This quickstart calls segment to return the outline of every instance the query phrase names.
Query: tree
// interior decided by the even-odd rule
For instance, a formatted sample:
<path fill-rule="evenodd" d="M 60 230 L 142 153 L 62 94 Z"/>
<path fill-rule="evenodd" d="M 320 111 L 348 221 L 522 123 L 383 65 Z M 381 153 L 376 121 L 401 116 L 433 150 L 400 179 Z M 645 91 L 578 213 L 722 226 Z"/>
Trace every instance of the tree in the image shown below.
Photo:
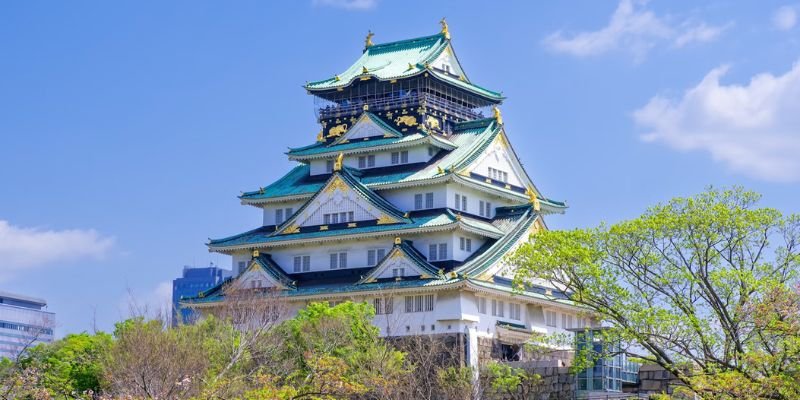
<path fill-rule="evenodd" d="M 540 393 L 542 379 L 539 375 L 521 368 L 512 367 L 506 364 L 495 362 L 489 362 L 484 367 L 482 371 L 483 378 L 482 379 L 485 392 L 488 398 L 500 398 L 512 400 L 524 400 L 533 398 Z"/>
<path fill-rule="evenodd" d="M 108 385 L 108 394 L 114 397 L 172 399 L 191 398 L 199 393 L 210 370 L 214 367 L 213 362 L 220 357 L 213 352 L 220 347 L 212 338 L 220 337 L 212 332 L 221 326 L 216 319 L 210 318 L 200 321 L 195 325 L 187 325 L 174 329 L 166 329 L 165 321 L 161 319 L 146 320 L 141 316 L 116 324 L 114 335 L 116 340 L 104 362 L 105 379 Z"/>
<path fill-rule="evenodd" d="M 325 303 L 311 303 L 293 318 L 282 323 L 271 333 L 284 339 L 280 348 L 266 364 L 272 367 L 261 371 L 262 387 L 249 392 L 244 397 L 251 399 L 284 399 L 397 398 L 397 384 L 406 372 L 403 367 L 404 359 L 402 353 L 393 349 L 380 339 L 378 330 L 372 323 L 374 312 L 372 306 L 366 303 L 345 302 L 332 307 Z M 281 364 L 280 370 L 273 367 Z"/>
<path fill-rule="evenodd" d="M 225 290 L 224 300 L 217 306 L 208 310 L 207 314 L 225 323 L 226 328 L 214 330 L 215 335 L 209 339 L 218 344 L 219 359 L 217 363 L 218 367 L 212 370 L 204 384 L 203 398 L 232 398 L 239 397 L 254 384 L 261 384 L 254 381 L 260 369 L 281 368 L 281 366 L 270 364 L 271 355 L 279 351 L 283 338 L 271 332 L 288 314 L 288 305 L 280 291 L 267 289 L 245 289 L 230 285 Z"/>
<path fill-rule="evenodd" d="M 794 388 L 800 386 L 797 374 L 797 339 L 784 324 L 790 317 L 790 307 L 779 307 L 779 294 L 791 292 L 791 283 L 796 279 L 800 260 L 800 219 L 797 215 L 785 216 L 775 209 L 757 207 L 759 194 L 735 188 L 728 190 L 709 190 L 693 197 L 677 198 L 649 209 L 636 219 L 598 228 L 540 232 L 517 250 L 508 261 L 518 266 L 515 281 L 520 288 L 538 278 L 565 290 L 570 299 L 609 326 L 608 335 L 621 340 L 628 352 L 650 362 L 658 363 L 704 397 L 726 399 L 741 397 L 738 387 L 760 388 L 744 398 L 796 399 Z M 772 312 L 760 311 L 764 306 Z"/>
<path fill-rule="evenodd" d="M 82 333 L 68 335 L 61 339 L 52 343 L 40 344 L 32 348 L 18 360 L 19 368 L 34 371 L 39 371 L 41 377 L 38 385 L 46 390 L 53 396 L 59 398 L 91 398 L 94 393 L 99 393 L 101 389 L 102 371 L 102 361 L 105 353 L 112 343 L 111 335 L 101 332 L 94 334 Z"/>

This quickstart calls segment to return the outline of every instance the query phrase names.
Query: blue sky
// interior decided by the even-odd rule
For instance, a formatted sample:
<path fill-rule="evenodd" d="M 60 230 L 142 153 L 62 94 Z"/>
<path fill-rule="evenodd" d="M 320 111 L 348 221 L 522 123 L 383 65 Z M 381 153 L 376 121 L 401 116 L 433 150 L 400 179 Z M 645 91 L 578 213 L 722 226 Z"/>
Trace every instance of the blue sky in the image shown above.
<path fill-rule="evenodd" d="M 447 16 L 458 56 L 473 81 L 507 95 L 502 111 L 509 136 L 538 187 L 549 197 L 569 201 L 568 214 L 548 218 L 550 228 L 584 227 L 636 216 L 653 203 L 701 191 L 707 186 L 741 185 L 764 194 L 763 204 L 788 212 L 800 212 L 800 63 L 800 3 L 788 1 L 688 1 L 458 2 L 354 0 L 301 0 L 289 2 L 138 1 L 134 2 L 0 2 L 0 288 L 46 298 L 58 319 L 57 334 L 109 327 L 125 315 L 129 292 L 141 303 L 158 303 L 183 265 L 227 264 L 227 257 L 207 253 L 205 240 L 257 227 L 261 218 L 257 209 L 239 205 L 237 194 L 267 184 L 291 168 L 282 151 L 314 142 L 316 131 L 312 100 L 301 87 L 305 81 L 326 78 L 345 69 L 360 53 L 368 28 L 377 43 L 436 33 L 440 17 Z"/>

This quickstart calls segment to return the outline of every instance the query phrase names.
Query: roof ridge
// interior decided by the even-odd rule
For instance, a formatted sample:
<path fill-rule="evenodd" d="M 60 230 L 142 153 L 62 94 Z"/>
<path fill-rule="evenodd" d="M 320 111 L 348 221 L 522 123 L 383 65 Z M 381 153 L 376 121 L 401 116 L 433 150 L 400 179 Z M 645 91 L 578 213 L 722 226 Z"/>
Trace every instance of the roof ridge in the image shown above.
<path fill-rule="evenodd" d="M 440 32 L 435 34 L 426 36 L 398 40 L 394 41 L 375 44 L 367 48 L 367 52 L 377 49 L 381 49 L 387 47 L 397 46 L 414 42 L 428 41 L 434 39 L 440 39 L 449 40 Z"/>

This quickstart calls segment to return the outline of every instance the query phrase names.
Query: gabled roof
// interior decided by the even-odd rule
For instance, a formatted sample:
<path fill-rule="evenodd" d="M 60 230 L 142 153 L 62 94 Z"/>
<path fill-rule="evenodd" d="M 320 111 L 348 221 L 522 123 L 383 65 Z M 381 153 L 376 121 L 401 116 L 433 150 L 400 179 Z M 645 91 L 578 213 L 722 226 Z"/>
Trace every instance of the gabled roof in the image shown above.
<path fill-rule="evenodd" d="M 298 217 L 309 207 L 314 204 L 314 200 L 326 192 L 336 190 L 351 190 L 358 194 L 364 200 L 382 212 L 381 216 L 378 220 L 377 224 L 409 223 L 410 221 L 403 212 L 368 188 L 352 175 L 350 167 L 342 167 L 340 171 L 335 171 L 324 185 L 299 209 L 276 229 L 275 235 L 287 234 L 291 234 L 299 232 L 299 228 L 296 223 Z"/>
<path fill-rule="evenodd" d="M 284 290 L 296 290 L 295 282 L 291 280 L 277 263 L 276 264 L 269 254 L 260 254 L 256 257 L 253 257 L 247 269 L 237 276 L 227 278 L 215 286 L 199 293 L 198 296 L 193 298 L 195 300 L 201 300 L 207 298 L 219 300 L 223 297 L 226 289 L 232 285 L 236 285 L 239 280 L 247 277 L 248 272 L 257 270 L 264 273 L 276 284 L 275 286 Z"/>
<path fill-rule="evenodd" d="M 281 267 L 273 260 L 269 254 L 259 254 L 258 256 L 253 258 L 250 265 L 246 271 L 252 270 L 258 268 L 262 270 L 276 283 L 280 285 L 282 289 L 295 289 L 295 284 L 285 273 Z M 238 279 L 245 276 L 246 272 L 244 272 L 235 279 Z"/>
<path fill-rule="evenodd" d="M 488 118 L 455 125 L 453 134 L 446 140 L 458 147 L 440 158 L 436 158 L 427 164 L 409 164 L 397 167 L 383 168 L 354 172 L 363 184 L 370 187 L 419 181 L 443 176 L 442 172 L 448 173 L 445 169 L 469 154 L 471 147 L 468 145 L 490 139 L 494 137 L 495 130 L 499 128 L 494 119 Z M 239 197 L 244 204 L 257 204 L 275 198 L 308 195 L 315 193 L 324 185 L 327 179 L 326 175 L 310 175 L 310 168 L 307 164 L 296 167 L 288 173 L 271 184 L 256 191 L 245 192 Z M 311 149 L 324 148 L 324 146 L 313 145 L 303 149 Z M 351 144 L 335 146 L 337 147 L 346 146 Z"/>
<path fill-rule="evenodd" d="M 402 241 L 396 240 L 395 244 L 388 254 L 357 283 L 360 284 L 376 282 L 378 278 L 388 267 L 397 263 L 398 259 L 400 259 L 418 271 L 421 279 L 432 279 L 439 275 L 439 270 L 428 262 L 426 258 L 421 254 L 407 241 Z"/>
<path fill-rule="evenodd" d="M 376 136 L 400 138 L 404 135 L 393 127 L 385 122 L 383 119 L 372 113 L 367 111 L 364 111 L 350 128 L 343 134 L 334 140 L 331 144 L 341 144 L 353 139 L 353 133 L 360 129 L 367 127 L 374 127 L 378 129 L 379 135 Z"/>
<path fill-rule="evenodd" d="M 312 92 L 329 90 L 347 87 L 356 80 L 373 78 L 383 81 L 412 77 L 428 72 L 433 77 L 473 93 L 498 102 L 503 100 L 502 94 L 484 88 L 473 84 L 464 75 L 462 80 L 437 71 L 428 67 L 444 51 L 452 45 L 446 34 L 441 34 L 374 45 L 366 48 L 360 57 L 348 68 L 344 72 L 327 79 L 306 83 L 305 88 Z"/>

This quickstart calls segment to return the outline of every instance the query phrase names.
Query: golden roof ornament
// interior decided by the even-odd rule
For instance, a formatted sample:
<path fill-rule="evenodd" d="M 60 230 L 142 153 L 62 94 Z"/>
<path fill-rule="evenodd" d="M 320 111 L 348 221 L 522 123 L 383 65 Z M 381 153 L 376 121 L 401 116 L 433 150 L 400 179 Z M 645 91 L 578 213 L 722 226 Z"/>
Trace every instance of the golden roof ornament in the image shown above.
<path fill-rule="evenodd" d="M 253 250 L 252 253 L 252 257 L 255 258 L 259 257 L 260 255 L 259 250 Z"/>
<path fill-rule="evenodd" d="M 343 153 L 339 153 L 339 154 L 336 159 L 333 167 L 333 171 L 340 171 L 342 170 L 343 162 Z"/>
<path fill-rule="evenodd" d="M 372 47 L 374 44 L 372 40 L 372 38 L 374 35 L 374 33 L 369 30 L 367 35 L 365 39 L 365 49 L 368 48 Z"/>
<path fill-rule="evenodd" d="M 532 204 L 535 211 L 540 211 L 540 202 L 534 191 L 530 188 L 529 187 L 526 191 L 526 195 L 528 195 L 530 203 Z"/>
<path fill-rule="evenodd" d="M 367 111 L 369 110 L 369 106 L 368 104 L 364 104 L 363 107 L 363 111 Z"/>
<path fill-rule="evenodd" d="M 496 119 L 497 123 L 502 125 L 503 123 L 501 112 L 499 108 L 495 105 L 493 108 L 493 117 Z"/>
<path fill-rule="evenodd" d="M 401 239 L 399 236 L 394 238 L 394 244 L 396 245 L 400 245 L 401 243 Z"/>
<path fill-rule="evenodd" d="M 449 28 L 445 18 L 444 17 L 440 20 L 441 28 L 442 26 L 441 33 L 442 34 L 443 34 L 446 39 L 450 39 L 450 37 Z"/>
<path fill-rule="evenodd" d="M 325 141 L 324 137 L 324 133 L 323 130 L 319 130 L 321 131 L 317 134 L 317 139 L 316 137 L 317 142 L 323 142 Z"/>
<path fill-rule="evenodd" d="M 369 72 L 366 66 L 362 66 L 362 74 L 367 74 Z"/>

